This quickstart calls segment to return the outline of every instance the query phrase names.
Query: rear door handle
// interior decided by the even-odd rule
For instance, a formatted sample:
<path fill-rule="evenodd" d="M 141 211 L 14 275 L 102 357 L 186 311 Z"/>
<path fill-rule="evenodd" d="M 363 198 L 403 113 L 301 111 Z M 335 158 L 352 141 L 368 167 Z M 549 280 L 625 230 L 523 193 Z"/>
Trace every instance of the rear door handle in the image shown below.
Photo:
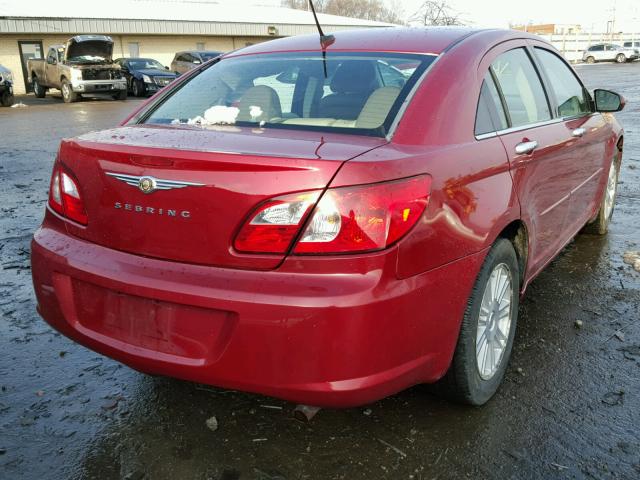
<path fill-rule="evenodd" d="M 515 150 L 517 154 L 528 154 L 532 152 L 536 149 L 538 145 L 537 141 L 525 141 L 527 142 L 522 142 L 516 145 Z"/>
<path fill-rule="evenodd" d="M 575 129 L 572 132 L 572 136 L 575 137 L 581 137 L 585 134 L 586 130 L 585 128 L 580 127 Z"/>

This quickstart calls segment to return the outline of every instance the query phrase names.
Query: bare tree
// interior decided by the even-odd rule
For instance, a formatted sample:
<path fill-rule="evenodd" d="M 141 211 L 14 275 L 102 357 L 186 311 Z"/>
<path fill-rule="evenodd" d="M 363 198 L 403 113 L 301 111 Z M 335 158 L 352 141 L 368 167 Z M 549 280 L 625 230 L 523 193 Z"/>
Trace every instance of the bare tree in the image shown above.
<path fill-rule="evenodd" d="M 412 15 L 411 20 L 418 21 L 424 25 L 431 26 L 444 26 L 463 25 L 464 23 L 461 19 L 459 14 L 452 9 L 447 0 L 427 0 L 422 5 L 417 12 Z"/>
<path fill-rule="evenodd" d="M 317 12 L 375 21 L 399 24 L 404 23 L 400 15 L 399 9 L 395 6 L 387 7 L 383 0 L 313 0 L 314 6 Z M 308 0 L 282 0 L 282 5 L 289 8 L 299 9 L 304 10 L 308 10 Z"/>

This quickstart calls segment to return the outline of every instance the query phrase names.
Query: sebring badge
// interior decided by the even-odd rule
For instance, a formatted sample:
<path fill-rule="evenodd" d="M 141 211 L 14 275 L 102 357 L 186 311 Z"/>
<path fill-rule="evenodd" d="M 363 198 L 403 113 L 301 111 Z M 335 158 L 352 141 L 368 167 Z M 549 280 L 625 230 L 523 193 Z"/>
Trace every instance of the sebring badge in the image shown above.
<path fill-rule="evenodd" d="M 205 186 L 201 183 L 160 179 L 150 176 L 137 176 L 111 172 L 104 172 L 109 176 L 113 177 L 131 186 L 136 187 L 142 192 L 146 194 L 150 194 L 157 190 L 166 190 L 175 189 L 193 186 Z"/>

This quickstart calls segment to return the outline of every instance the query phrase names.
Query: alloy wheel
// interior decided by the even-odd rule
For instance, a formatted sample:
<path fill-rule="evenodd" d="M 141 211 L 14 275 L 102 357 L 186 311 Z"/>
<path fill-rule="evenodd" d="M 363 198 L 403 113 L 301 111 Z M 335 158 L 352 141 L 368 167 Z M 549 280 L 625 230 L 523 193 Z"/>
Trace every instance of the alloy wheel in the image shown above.
<path fill-rule="evenodd" d="M 617 166 L 615 160 L 611 164 L 607 181 L 607 185 L 605 193 L 604 202 L 604 218 L 609 219 L 612 214 L 617 190 Z"/>
<path fill-rule="evenodd" d="M 476 363 L 481 379 L 490 380 L 498 370 L 506 349 L 512 323 L 512 306 L 513 282 L 511 272 L 506 264 L 502 263 L 494 268 L 490 275 L 485 288 L 481 303 L 477 327 L 476 340 Z"/>

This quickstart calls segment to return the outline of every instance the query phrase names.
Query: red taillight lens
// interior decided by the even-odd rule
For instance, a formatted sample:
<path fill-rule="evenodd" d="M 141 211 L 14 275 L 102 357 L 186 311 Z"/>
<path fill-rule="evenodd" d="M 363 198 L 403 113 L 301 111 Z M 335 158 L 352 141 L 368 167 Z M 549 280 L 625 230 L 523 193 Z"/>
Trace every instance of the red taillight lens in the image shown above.
<path fill-rule="evenodd" d="M 385 248 L 402 238 L 414 226 L 425 210 L 429 198 L 431 183 L 431 177 L 425 175 L 401 180 L 370 185 L 329 189 L 318 203 L 306 228 L 293 252 L 299 254 L 326 253 L 342 253 L 378 250 Z"/>
<path fill-rule="evenodd" d="M 58 213 L 74 221 L 83 225 L 87 225 L 88 219 L 80 191 L 77 184 L 77 181 L 58 164 L 56 164 L 53 171 L 49 197 L 49 203 L 52 209 Z"/>
<path fill-rule="evenodd" d="M 401 180 L 361 186 L 328 189 L 314 208 L 321 191 L 312 191 L 278 197 L 263 203 L 244 225 L 236 237 L 234 246 L 237 251 L 249 253 L 287 253 L 303 224 L 307 224 L 294 249 L 295 254 L 317 254 L 358 252 L 384 249 L 400 239 L 414 226 L 423 213 L 428 201 L 431 185 L 431 177 L 424 175 Z"/>
<path fill-rule="evenodd" d="M 239 232 L 235 240 L 234 246 L 237 251 L 250 253 L 285 253 L 289 248 L 291 243 L 313 206 L 318 201 L 321 191 L 314 191 L 282 196 L 269 200 L 261 205 Z"/>

